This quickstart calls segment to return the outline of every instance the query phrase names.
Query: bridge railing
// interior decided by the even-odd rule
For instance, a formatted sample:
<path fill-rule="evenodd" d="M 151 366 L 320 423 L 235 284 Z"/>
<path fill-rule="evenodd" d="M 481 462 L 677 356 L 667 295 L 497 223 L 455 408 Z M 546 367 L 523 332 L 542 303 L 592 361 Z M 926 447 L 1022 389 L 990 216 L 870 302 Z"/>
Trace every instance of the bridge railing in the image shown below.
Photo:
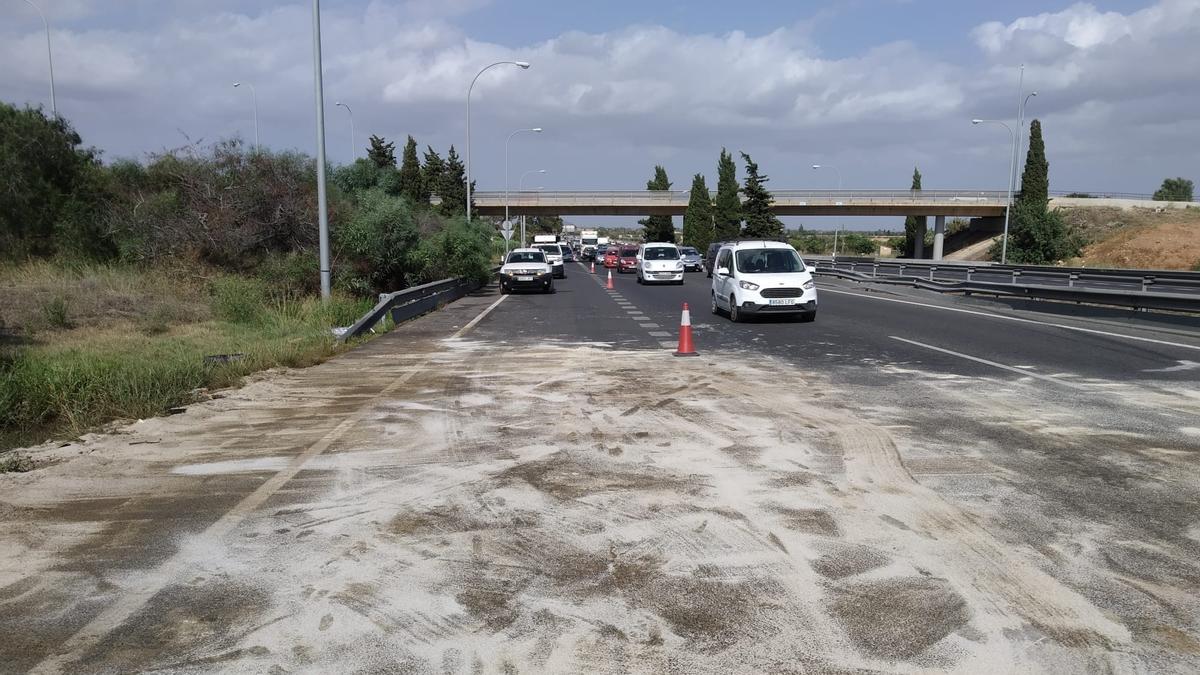
<path fill-rule="evenodd" d="M 851 203 L 855 204 L 900 203 L 944 203 L 965 202 L 975 204 L 1005 203 L 1008 194 L 1004 191 L 968 190 L 780 190 L 772 193 L 776 203 L 812 202 L 826 204 Z M 589 204 L 650 203 L 686 204 L 690 197 L 690 190 L 653 191 L 643 190 L 575 191 L 508 191 L 508 201 L 524 204 Z M 502 203 L 505 197 L 504 191 L 475 191 L 473 195 L 475 202 Z M 715 198 L 716 192 L 710 192 L 710 196 Z"/>

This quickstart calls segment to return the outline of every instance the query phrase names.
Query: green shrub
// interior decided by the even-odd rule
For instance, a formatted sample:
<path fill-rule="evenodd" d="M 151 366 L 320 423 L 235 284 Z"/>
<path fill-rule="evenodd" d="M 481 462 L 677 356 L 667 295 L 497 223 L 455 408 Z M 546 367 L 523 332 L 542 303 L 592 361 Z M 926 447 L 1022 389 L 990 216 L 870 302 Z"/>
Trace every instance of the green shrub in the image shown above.
<path fill-rule="evenodd" d="M 233 276 L 226 276 L 214 280 L 212 284 L 213 304 L 214 314 L 220 319 L 233 323 L 249 324 L 261 321 L 267 302 L 267 291 L 264 283 L 259 280 Z"/>
<path fill-rule="evenodd" d="M 874 240 L 863 234 L 856 232 L 846 232 L 842 234 L 838 243 L 838 252 L 847 254 L 864 255 L 872 254 L 878 251 L 878 247 Z"/>
<path fill-rule="evenodd" d="M 265 257 L 259 264 L 256 271 L 257 278 L 264 282 L 273 298 L 293 298 L 317 294 L 320 289 L 320 278 L 318 254 L 316 252 L 300 251 L 281 254 L 272 254 Z"/>
<path fill-rule="evenodd" d="M 818 255 L 823 255 L 832 251 L 833 237 L 807 232 L 803 232 L 797 237 L 792 238 L 790 242 L 797 250 L 803 253 Z"/>
<path fill-rule="evenodd" d="M 1043 205 L 1017 202 L 1013 210 L 1012 224 L 1009 234 L 1007 262 L 1011 264 L 1051 264 L 1080 255 L 1083 244 L 1082 238 L 1065 223 L 1058 210 L 1047 211 Z M 991 257 L 998 262 L 1002 256 L 1003 238 L 999 238 L 990 250 Z"/>
<path fill-rule="evenodd" d="M 42 306 L 42 312 L 43 318 L 47 326 L 52 329 L 68 329 L 72 327 L 68 312 L 68 304 L 66 298 L 60 295 L 54 297 L 46 302 Z"/>
<path fill-rule="evenodd" d="M 423 281 L 428 282 L 446 278 L 460 277 L 483 283 L 490 279 L 492 260 L 492 239 L 494 231 L 490 226 L 477 221 L 469 223 L 462 218 L 454 218 L 439 231 L 423 239 L 416 256 L 416 263 Z"/>
<path fill-rule="evenodd" d="M 353 217 L 335 232 L 341 249 L 356 260 L 356 272 L 369 280 L 374 288 L 383 291 L 399 290 L 411 284 L 412 259 L 419 237 L 412 210 L 405 200 L 388 194 L 378 187 L 360 193 Z"/>

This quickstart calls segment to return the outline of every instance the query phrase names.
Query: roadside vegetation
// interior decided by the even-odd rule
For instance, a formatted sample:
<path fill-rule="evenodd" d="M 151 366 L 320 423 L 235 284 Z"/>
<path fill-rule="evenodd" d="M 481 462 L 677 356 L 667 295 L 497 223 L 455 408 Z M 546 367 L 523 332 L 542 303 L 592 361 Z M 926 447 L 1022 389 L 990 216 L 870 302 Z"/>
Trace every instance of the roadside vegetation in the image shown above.
<path fill-rule="evenodd" d="M 183 147 L 136 160 L 103 163 L 63 118 L 0 103 L 0 171 L 6 186 L 0 193 L 0 449 L 81 433 L 107 421 L 157 415 L 203 396 L 203 390 L 232 385 L 249 372 L 280 366 L 305 366 L 320 362 L 339 349 L 329 328 L 349 324 L 373 304 L 376 294 L 450 276 L 486 279 L 499 247 L 492 222 L 466 222 L 464 168 L 453 146 L 444 158 L 430 147 L 420 162 L 414 139 L 408 138 L 398 166 L 391 142 L 373 136 L 367 158 L 332 170 L 329 200 L 335 295 L 327 302 L 318 297 L 315 161 L 302 153 L 249 150 L 238 140 Z"/>

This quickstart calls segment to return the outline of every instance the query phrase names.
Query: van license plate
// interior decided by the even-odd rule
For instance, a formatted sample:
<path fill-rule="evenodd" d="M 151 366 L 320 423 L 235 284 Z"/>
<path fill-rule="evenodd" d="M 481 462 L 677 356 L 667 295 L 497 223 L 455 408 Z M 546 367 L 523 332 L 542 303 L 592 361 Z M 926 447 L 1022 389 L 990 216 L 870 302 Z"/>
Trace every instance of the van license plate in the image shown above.
<path fill-rule="evenodd" d="M 796 304 L 796 298 L 783 298 L 781 299 L 769 299 L 769 304 L 773 306 L 782 305 L 792 305 Z"/>
<path fill-rule="evenodd" d="M 516 281 L 524 282 L 528 282 L 533 281 L 533 277 L 531 276 L 518 276 Z"/>

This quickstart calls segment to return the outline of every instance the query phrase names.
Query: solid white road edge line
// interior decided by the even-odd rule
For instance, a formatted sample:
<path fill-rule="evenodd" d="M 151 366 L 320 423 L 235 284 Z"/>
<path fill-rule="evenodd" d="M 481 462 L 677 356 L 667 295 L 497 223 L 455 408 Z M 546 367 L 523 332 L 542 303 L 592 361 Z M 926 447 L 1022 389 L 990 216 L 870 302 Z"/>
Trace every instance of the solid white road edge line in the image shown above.
<path fill-rule="evenodd" d="M 458 331 L 451 336 L 451 340 L 460 338 L 472 329 L 494 309 L 505 300 L 509 296 L 505 295 L 501 295 L 496 301 L 491 304 Z"/>
<path fill-rule="evenodd" d="M 1030 377 L 1079 390 L 1087 390 L 1085 387 L 1053 377 L 1032 372 L 1004 364 L 946 349 L 895 336 L 888 336 L 892 339 L 926 349 L 942 353 L 1016 373 L 1026 377 Z"/>
<path fill-rule="evenodd" d="M 826 288 L 821 288 L 819 292 L 849 295 L 870 299 L 913 305 L 947 311 L 976 315 L 996 319 L 1028 323 L 1118 338 L 1151 343 L 1192 350 L 1200 351 L 1200 346 L 1129 335 L 1093 329 L 996 314 L 987 312 L 948 307 L 937 305 L 880 296 Z"/>

